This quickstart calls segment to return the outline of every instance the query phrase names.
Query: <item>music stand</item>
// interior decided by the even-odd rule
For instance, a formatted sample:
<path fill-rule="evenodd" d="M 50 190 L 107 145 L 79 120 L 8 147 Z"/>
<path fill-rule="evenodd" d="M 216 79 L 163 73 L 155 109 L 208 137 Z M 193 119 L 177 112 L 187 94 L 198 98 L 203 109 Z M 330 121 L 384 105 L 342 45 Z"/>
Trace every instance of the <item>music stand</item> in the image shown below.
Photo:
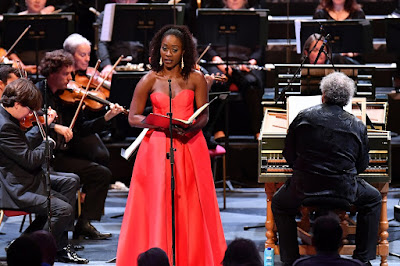
<path fill-rule="evenodd" d="M 39 62 L 39 51 L 48 50 L 62 49 L 64 40 L 71 34 L 74 32 L 74 25 L 75 17 L 74 13 L 60 13 L 56 14 L 50 14 L 46 15 L 38 14 L 18 15 L 14 14 L 4 14 L 3 27 L 3 47 L 10 47 L 13 43 L 25 29 L 29 24 L 31 27 L 27 33 L 16 46 L 16 50 L 23 51 L 35 51 L 35 63 L 38 68 Z"/>
<path fill-rule="evenodd" d="M 332 53 L 344 53 L 348 52 L 365 53 L 369 52 L 373 50 L 372 39 L 372 29 L 369 21 L 361 19 L 359 20 L 346 20 L 342 21 L 326 20 L 301 20 L 300 22 L 296 22 L 296 34 L 297 52 L 301 53 L 305 42 L 310 35 L 320 31 L 320 27 L 322 26 L 326 34 L 330 34 L 331 40 L 329 43 Z"/>
<path fill-rule="evenodd" d="M 244 9 L 237 10 L 210 8 L 211 9 L 201 8 L 197 10 L 197 18 L 196 22 L 198 26 L 198 31 L 197 36 L 199 45 L 206 45 L 210 43 L 214 46 L 227 46 L 227 56 L 228 54 L 229 44 L 245 46 L 252 49 L 265 46 L 267 42 L 268 30 L 268 9 L 248 10 Z M 228 57 L 225 62 L 229 63 Z"/>
<path fill-rule="evenodd" d="M 115 3 L 105 5 L 103 24 L 101 32 L 100 40 L 108 42 L 113 41 L 139 41 L 144 45 L 145 53 L 145 64 L 147 63 L 149 42 L 151 37 L 155 35 L 156 32 L 164 26 L 170 24 L 174 24 L 175 20 L 174 16 L 176 15 L 176 24 L 181 25 L 183 24 L 184 12 L 185 5 L 180 3 L 175 5 L 154 3 L 148 4 L 113 4 Z"/>
<path fill-rule="evenodd" d="M 149 72 L 145 71 L 142 72 L 118 72 L 114 74 L 111 83 L 111 88 L 109 100 L 114 103 L 117 103 L 129 110 L 135 88 L 140 79 Z M 139 128 L 131 127 L 128 121 L 128 117 L 124 115 L 118 115 L 114 120 L 113 125 L 113 129 L 112 135 L 115 140 L 122 140 L 128 137 L 137 137 L 142 130 Z M 147 107 L 150 106 L 151 108 L 151 103 L 148 99 Z"/>
<path fill-rule="evenodd" d="M 386 39 L 387 51 L 394 54 L 400 55 L 400 18 L 385 18 Z"/>

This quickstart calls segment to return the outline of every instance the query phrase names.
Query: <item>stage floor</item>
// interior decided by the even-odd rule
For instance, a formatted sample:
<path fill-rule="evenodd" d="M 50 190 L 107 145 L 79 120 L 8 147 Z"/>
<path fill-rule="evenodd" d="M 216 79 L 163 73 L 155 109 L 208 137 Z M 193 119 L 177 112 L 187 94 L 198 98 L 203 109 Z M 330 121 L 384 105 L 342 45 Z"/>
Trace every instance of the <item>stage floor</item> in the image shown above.
<path fill-rule="evenodd" d="M 263 227 L 247 230 L 243 230 L 243 226 L 263 225 L 265 221 L 266 205 L 266 197 L 263 188 L 241 188 L 227 194 L 227 208 L 222 210 L 223 201 L 221 189 L 217 189 L 218 201 L 221 208 L 221 217 L 224 229 L 226 239 L 228 243 L 237 237 L 249 238 L 255 242 L 261 254 L 264 250 L 265 234 L 265 230 Z M 112 233 L 113 237 L 108 240 L 94 241 L 86 240 L 79 242 L 86 248 L 82 251 L 78 252 L 81 256 L 90 260 L 89 265 L 102 265 L 106 266 L 116 264 L 108 261 L 113 259 L 116 255 L 118 238 L 127 196 L 127 192 L 114 190 L 110 190 L 106 202 L 105 215 L 100 223 L 93 223 L 98 230 Z M 396 253 L 400 254 L 400 222 L 393 220 L 393 213 L 394 205 L 398 204 L 400 196 L 400 188 L 391 188 L 388 197 L 388 219 L 391 220 L 389 230 L 390 252 Z M 1 258 L 0 265 L 7 265 L 4 263 L 6 254 L 4 248 L 9 241 L 19 236 L 19 228 L 22 218 L 20 217 L 12 217 L 5 220 L 0 227 L 0 256 Z M 389 265 L 400 265 L 400 259 L 393 256 L 388 256 Z M 379 265 L 380 260 L 379 256 L 376 260 L 372 261 L 372 265 Z M 278 255 L 275 259 L 277 266 L 281 265 Z M 69 265 L 62 263 L 57 263 L 54 265 Z"/>

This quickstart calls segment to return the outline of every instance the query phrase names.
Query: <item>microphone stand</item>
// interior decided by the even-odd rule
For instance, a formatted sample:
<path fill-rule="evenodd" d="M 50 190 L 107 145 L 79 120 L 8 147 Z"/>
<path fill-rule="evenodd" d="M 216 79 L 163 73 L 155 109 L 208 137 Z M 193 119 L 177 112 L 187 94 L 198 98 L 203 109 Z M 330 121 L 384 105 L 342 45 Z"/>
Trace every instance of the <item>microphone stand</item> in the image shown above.
<path fill-rule="evenodd" d="M 322 37 L 323 37 L 321 33 L 320 39 L 319 37 L 317 41 L 316 41 L 314 45 L 303 59 L 299 66 L 296 70 L 292 77 L 289 81 L 288 85 L 282 90 L 279 96 L 275 101 L 275 105 L 280 101 L 284 99 L 285 93 L 287 91 L 290 89 L 294 81 L 294 80 L 300 72 L 305 62 L 309 57 L 310 52 L 315 49 L 315 48 L 319 41 L 321 41 Z M 320 52 L 319 54 L 317 57 L 317 58 L 314 63 L 315 64 L 318 59 L 319 55 L 320 57 Z M 322 49 L 324 52 L 326 54 L 324 50 L 325 49 Z M 329 55 L 328 58 L 329 60 Z M 332 64 L 333 66 L 333 61 Z"/>
<path fill-rule="evenodd" d="M 48 116 L 47 87 L 47 81 L 45 78 L 44 83 L 45 87 L 44 92 L 44 105 L 45 111 L 44 109 L 45 115 L 45 130 L 46 134 L 45 139 L 45 176 L 46 180 L 47 196 L 47 214 L 49 230 L 50 234 L 52 232 L 51 219 L 52 215 L 51 210 L 51 192 L 50 171 L 50 165 L 51 153 L 49 143 L 49 131 L 48 120 Z"/>
<path fill-rule="evenodd" d="M 173 146 L 173 134 L 172 113 L 172 98 L 171 79 L 168 79 L 169 87 L 169 113 L 167 113 L 167 116 L 169 116 L 169 121 L 170 143 L 170 150 L 168 154 L 167 152 L 167 159 L 171 160 L 170 161 L 171 171 L 171 201 L 172 209 L 171 207 L 172 215 L 172 258 L 173 256 L 172 266 L 176 266 L 175 259 L 175 206 L 175 199 L 174 195 L 175 189 L 174 165 L 175 161 L 174 160 L 174 152 L 175 150 Z"/>

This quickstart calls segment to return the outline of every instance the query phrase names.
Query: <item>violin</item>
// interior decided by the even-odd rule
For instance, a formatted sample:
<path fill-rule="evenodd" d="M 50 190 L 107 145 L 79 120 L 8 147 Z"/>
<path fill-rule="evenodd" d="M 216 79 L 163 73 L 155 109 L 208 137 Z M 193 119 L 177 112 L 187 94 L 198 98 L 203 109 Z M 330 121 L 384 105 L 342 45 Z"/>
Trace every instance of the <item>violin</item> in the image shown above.
<path fill-rule="evenodd" d="M 109 105 L 113 104 L 110 101 L 106 100 L 106 96 L 100 91 L 85 91 L 77 82 L 71 81 L 68 84 L 66 89 L 59 95 L 60 99 L 67 103 L 73 104 L 73 103 L 81 101 L 82 97 L 84 97 L 83 103 L 90 109 L 95 111 L 102 109 L 104 105 Z M 127 115 L 130 114 L 128 110 L 124 109 L 123 113 Z"/>
<path fill-rule="evenodd" d="M 83 86 L 86 86 L 91 76 L 92 77 L 93 75 L 92 81 L 89 87 L 90 88 L 97 88 L 97 86 L 103 82 L 102 86 L 100 86 L 99 91 L 103 93 L 107 99 L 108 97 L 109 99 L 111 83 L 109 80 L 104 80 L 100 75 L 100 73 L 94 68 L 91 67 L 87 68 L 86 73 L 82 73 L 78 71 L 75 76 L 75 82 Z"/>
<path fill-rule="evenodd" d="M 45 114 L 37 115 L 37 119 L 34 113 L 32 113 L 34 112 L 30 113 L 25 117 L 20 120 L 20 127 L 24 129 L 27 129 L 33 126 L 33 123 L 38 123 L 38 122 L 42 125 L 43 123 L 44 125 L 46 120 L 45 118 Z M 47 114 L 49 119 L 53 118 L 57 118 L 57 112 L 49 107 Z"/>

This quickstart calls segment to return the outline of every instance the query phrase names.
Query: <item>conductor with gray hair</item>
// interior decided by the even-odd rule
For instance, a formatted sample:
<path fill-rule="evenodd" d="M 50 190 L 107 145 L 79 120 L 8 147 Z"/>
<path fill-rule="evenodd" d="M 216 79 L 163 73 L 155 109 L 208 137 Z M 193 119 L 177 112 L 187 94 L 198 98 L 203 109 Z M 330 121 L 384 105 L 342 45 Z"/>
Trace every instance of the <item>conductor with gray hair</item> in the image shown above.
<path fill-rule="evenodd" d="M 305 196 L 314 193 L 328 195 L 347 200 L 357 208 L 356 248 L 352 256 L 369 266 L 368 262 L 376 257 L 376 250 L 379 220 L 381 209 L 381 193 L 357 175 L 365 170 L 369 162 L 367 128 L 358 118 L 342 109 L 350 100 L 354 93 L 355 87 L 354 81 L 342 73 L 336 72 L 328 75 L 322 79 L 320 87 L 322 94 L 322 104 L 308 108 L 300 112 L 290 125 L 286 136 L 283 154 L 289 165 L 293 170 L 293 175 L 274 195 L 272 201 L 272 209 L 278 231 L 281 260 L 285 265 L 292 265 L 295 260 L 300 257 L 299 252 L 295 217 Z"/>

